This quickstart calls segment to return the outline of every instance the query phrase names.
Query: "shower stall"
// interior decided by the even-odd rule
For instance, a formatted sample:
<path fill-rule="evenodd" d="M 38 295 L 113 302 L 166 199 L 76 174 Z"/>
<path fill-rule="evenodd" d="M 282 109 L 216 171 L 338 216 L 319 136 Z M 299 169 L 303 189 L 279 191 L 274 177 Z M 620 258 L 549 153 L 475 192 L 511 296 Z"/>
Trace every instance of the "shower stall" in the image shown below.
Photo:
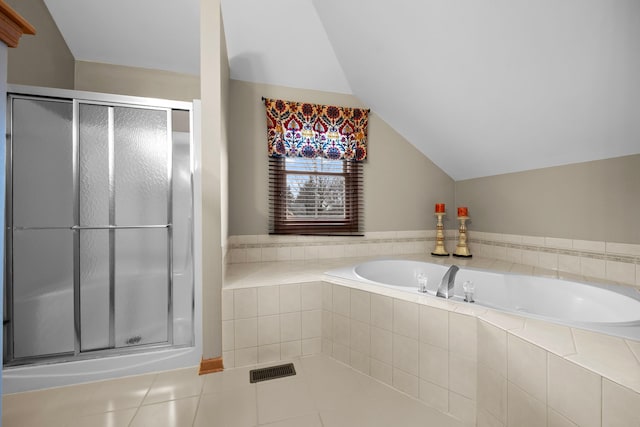
<path fill-rule="evenodd" d="M 4 309 L 4 364 L 9 370 L 27 365 L 74 361 L 194 347 L 194 269 L 193 128 L 192 103 L 40 88 L 17 87 L 9 94 L 7 102 L 7 174 Z"/>

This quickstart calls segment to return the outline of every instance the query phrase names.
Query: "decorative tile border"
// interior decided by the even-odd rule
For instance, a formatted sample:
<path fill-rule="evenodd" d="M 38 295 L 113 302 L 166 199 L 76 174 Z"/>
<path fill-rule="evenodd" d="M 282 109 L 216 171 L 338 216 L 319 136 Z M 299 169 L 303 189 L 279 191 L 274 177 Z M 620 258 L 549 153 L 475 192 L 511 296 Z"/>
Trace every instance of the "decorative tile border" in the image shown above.
<path fill-rule="evenodd" d="M 580 257 L 609 261 L 613 261 L 636 264 L 640 263 L 640 256 L 627 255 L 603 253 L 568 249 L 564 249 L 542 246 L 538 246 L 523 244 L 517 244 L 491 240 L 470 238 L 468 240 L 470 244 L 480 244 L 489 246 L 502 247 L 512 249 L 516 249 L 564 255 Z"/>
<path fill-rule="evenodd" d="M 640 245 L 611 242 L 576 240 L 559 238 L 491 233 L 470 230 L 468 236 L 471 253 L 478 257 L 488 258 L 586 277 L 640 286 Z M 415 230 L 413 231 L 369 232 L 362 236 L 299 236 L 265 235 L 230 236 L 226 246 L 225 263 L 232 264 L 254 262 L 292 261 L 310 261 L 322 259 L 420 254 L 427 254 L 434 248 L 435 230 Z M 457 240 L 457 230 L 445 230 L 447 251 L 453 254 Z"/>

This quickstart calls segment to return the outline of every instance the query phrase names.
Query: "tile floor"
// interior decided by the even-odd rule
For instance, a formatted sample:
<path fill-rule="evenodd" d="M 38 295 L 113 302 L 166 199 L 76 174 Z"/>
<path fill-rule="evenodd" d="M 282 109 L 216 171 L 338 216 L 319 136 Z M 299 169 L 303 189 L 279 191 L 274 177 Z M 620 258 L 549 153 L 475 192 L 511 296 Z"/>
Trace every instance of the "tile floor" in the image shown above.
<path fill-rule="evenodd" d="M 196 368 L 192 368 L 33 392 L 3 396 L 2 426 L 7 427 L 99 427 L 142 426 L 157 427 L 243 426 L 301 427 L 314 426 L 334 427 L 383 426 L 462 427 L 461 423 L 381 383 L 323 355 L 292 359 L 298 375 L 254 384 L 249 384 L 249 367 L 230 369 L 220 373 L 198 376 Z"/>

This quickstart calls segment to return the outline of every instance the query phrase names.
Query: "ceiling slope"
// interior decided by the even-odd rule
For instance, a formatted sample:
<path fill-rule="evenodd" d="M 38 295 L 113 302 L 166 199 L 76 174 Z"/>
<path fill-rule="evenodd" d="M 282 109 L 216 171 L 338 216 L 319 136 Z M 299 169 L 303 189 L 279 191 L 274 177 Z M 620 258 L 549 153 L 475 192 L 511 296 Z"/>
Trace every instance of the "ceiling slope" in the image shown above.
<path fill-rule="evenodd" d="M 456 180 L 640 153 L 640 2 L 633 0 L 606 2 L 591 0 L 541 1 L 415 0 L 375 1 L 312 0 L 354 94 L 365 102 L 434 162 Z"/>
<path fill-rule="evenodd" d="M 75 59 L 81 61 L 97 62 L 177 72 L 194 75 L 200 75 L 199 26 L 199 0 L 160 1 L 154 0 L 43 0 L 47 6 Z"/>
<path fill-rule="evenodd" d="M 320 20 L 310 0 L 222 0 L 222 8 L 231 74 L 234 79 L 292 87 L 343 93 L 352 93 Z"/>
<path fill-rule="evenodd" d="M 640 2 L 636 0 L 540 0 L 395 0 L 221 0 L 232 79 L 356 95 L 454 179 L 459 180 L 640 153 Z M 162 1 L 148 0 L 44 0 L 75 58 L 80 60 L 199 74 L 199 0 Z"/>

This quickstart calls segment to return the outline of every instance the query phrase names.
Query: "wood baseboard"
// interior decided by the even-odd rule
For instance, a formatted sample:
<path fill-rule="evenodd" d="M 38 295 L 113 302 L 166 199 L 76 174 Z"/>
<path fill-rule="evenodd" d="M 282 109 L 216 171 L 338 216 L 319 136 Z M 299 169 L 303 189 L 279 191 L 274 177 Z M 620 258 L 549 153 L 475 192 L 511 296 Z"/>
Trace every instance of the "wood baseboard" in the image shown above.
<path fill-rule="evenodd" d="M 199 375 L 201 375 L 218 372 L 223 371 L 223 361 L 221 356 L 217 358 L 206 359 L 202 358 L 199 369 Z"/>

